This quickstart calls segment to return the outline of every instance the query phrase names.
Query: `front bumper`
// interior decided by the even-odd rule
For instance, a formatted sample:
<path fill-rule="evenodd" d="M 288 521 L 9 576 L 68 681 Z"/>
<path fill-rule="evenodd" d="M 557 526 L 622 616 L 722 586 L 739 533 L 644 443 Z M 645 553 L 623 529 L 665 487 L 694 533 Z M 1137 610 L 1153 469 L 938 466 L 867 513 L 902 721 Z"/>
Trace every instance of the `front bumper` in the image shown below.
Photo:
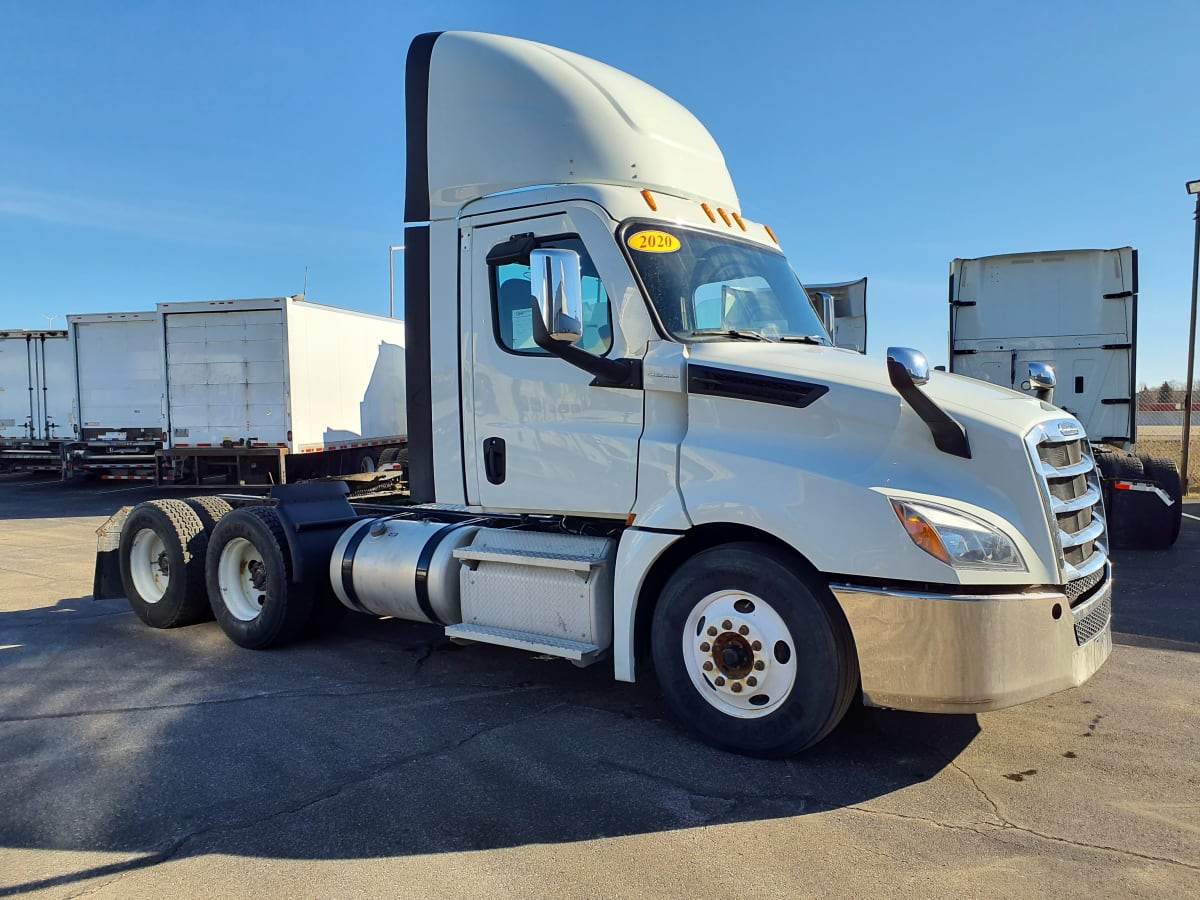
<path fill-rule="evenodd" d="M 1101 584 L 1072 609 L 1066 594 L 1053 590 L 997 595 L 911 593 L 835 584 L 831 586 L 849 621 L 858 650 L 864 702 L 868 705 L 923 712 L 970 713 L 1006 708 L 1082 684 L 1103 664 L 1111 651 L 1111 573 L 1108 569 Z"/>

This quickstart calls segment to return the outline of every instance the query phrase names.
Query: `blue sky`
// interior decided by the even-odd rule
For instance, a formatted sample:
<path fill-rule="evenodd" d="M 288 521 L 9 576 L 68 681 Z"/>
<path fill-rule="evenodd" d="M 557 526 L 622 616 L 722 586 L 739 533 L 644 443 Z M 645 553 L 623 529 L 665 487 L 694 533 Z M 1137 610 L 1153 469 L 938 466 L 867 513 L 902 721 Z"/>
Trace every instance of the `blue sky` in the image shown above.
<path fill-rule="evenodd" d="M 721 144 L 747 216 L 773 226 L 801 277 L 810 283 L 870 276 L 871 355 L 891 344 L 919 347 L 937 364 L 946 358 L 946 277 L 950 259 L 1019 251 L 1131 245 L 1140 250 L 1139 382 L 1184 379 L 1194 206 L 1183 184 L 1200 176 L 1200 2 L 931 3 L 539 2 L 156 2 L 0 0 L 0 329 L 63 326 L 65 313 L 151 309 L 159 301 L 286 295 L 306 288 L 312 301 L 387 314 L 387 246 L 402 242 L 404 165 L 403 70 L 408 41 L 419 32 L 455 29 L 493 31 L 555 44 L 622 68 L 672 95 L 695 113 Z"/>

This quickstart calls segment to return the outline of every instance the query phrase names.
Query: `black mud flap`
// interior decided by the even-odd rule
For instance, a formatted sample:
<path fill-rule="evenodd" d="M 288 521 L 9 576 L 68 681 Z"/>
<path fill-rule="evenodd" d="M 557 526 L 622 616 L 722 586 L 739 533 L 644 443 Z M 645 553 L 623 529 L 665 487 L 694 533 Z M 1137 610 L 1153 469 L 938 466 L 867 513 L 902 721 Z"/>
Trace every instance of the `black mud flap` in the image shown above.
<path fill-rule="evenodd" d="M 125 592 L 120 573 L 119 549 L 121 530 L 133 506 L 125 506 L 120 509 L 97 529 L 97 549 L 94 574 L 92 598 L 95 601 L 125 597 Z"/>

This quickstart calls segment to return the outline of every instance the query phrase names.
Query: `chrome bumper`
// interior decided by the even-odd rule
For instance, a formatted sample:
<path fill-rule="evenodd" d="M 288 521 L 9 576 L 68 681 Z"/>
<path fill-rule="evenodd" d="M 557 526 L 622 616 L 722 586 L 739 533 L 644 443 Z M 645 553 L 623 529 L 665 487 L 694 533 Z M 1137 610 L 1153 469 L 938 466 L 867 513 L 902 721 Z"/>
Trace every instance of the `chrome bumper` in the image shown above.
<path fill-rule="evenodd" d="M 1103 664 L 1111 651 L 1111 572 L 1107 572 L 1103 583 L 1091 596 L 1072 610 L 1064 593 L 1053 591 L 999 595 L 939 595 L 878 590 L 839 584 L 830 585 L 851 626 L 858 652 L 864 701 L 867 705 L 923 712 L 974 713 L 1012 706 L 1082 684 Z"/>

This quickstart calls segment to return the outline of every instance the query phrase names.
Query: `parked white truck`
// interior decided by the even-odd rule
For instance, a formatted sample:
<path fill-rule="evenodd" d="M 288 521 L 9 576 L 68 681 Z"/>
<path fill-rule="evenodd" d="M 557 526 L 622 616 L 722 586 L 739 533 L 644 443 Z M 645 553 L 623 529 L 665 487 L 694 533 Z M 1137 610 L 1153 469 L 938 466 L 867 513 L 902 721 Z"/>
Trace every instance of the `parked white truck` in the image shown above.
<path fill-rule="evenodd" d="M 62 471 L 63 444 L 71 435 L 71 363 L 66 330 L 0 330 L 0 471 Z"/>
<path fill-rule="evenodd" d="M 1110 536 L 1114 545 L 1160 550 L 1172 546 L 1179 535 L 1182 515 L 1181 477 L 1174 460 L 1129 452 L 1136 441 L 1137 250 L 1125 247 L 1108 250 L 1090 249 L 1017 253 L 951 261 L 950 270 L 950 370 L 995 384 L 1036 394 L 1068 411 L 1086 427 L 1101 477 Z M 1055 384 L 1031 375 L 1031 367 L 1052 369 Z"/>
<path fill-rule="evenodd" d="M 721 152 L 704 127 L 681 105 L 631 76 L 570 52 L 507 37 L 449 31 L 417 37 L 407 60 L 406 339 L 411 508 L 353 508 L 342 485 L 300 484 L 276 488 L 266 503 L 200 514 L 184 500 L 151 501 L 121 512 L 102 528 L 95 594 L 126 594 L 139 617 L 161 628 L 215 615 L 227 635 L 245 648 L 279 645 L 342 607 L 439 625 L 454 640 L 505 645 L 589 664 L 606 657 L 622 682 L 654 670 L 670 706 L 686 726 L 717 746 L 768 757 L 795 753 L 828 735 L 852 703 L 957 714 L 1001 708 L 1081 684 L 1110 654 L 1111 581 L 1097 476 L 1081 425 L 1063 411 L 1019 393 L 930 370 L 918 352 L 893 348 L 885 364 L 833 346 L 769 228 L 744 218 Z"/>

